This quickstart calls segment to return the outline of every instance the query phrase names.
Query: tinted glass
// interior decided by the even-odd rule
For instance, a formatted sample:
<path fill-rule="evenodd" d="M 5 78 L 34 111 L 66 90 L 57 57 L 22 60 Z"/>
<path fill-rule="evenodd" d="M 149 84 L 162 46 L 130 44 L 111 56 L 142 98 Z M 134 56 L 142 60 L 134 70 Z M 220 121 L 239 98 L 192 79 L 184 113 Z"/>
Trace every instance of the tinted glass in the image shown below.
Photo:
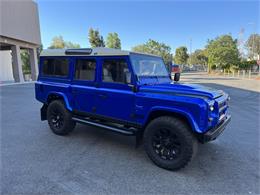
<path fill-rule="evenodd" d="M 111 82 L 124 83 L 126 82 L 126 78 L 125 73 L 130 71 L 129 70 L 126 61 L 122 59 L 118 59 L 114 60 L 104 60 L 104 62 L 102 68 L 102 80 L 105 82 Z"/>
<path fill-rule="evenodd" d="M 43 69 L 42 71 L 43 75 L 51 76 L 66 77 L 68 76 L 69 72 L 69 63 L 68 59 L 45 59 L 43 63 Z"/>
<path fill-rule="evenodd" d="M 138 77 L 143 76 L 162 76 L 169 77 L 168 72 L 165 65 L 163 61 L 160 57 L 156 57 L 144 55 L 131 55 L 131 59 L 134 71 Z"/>
<path fill-rule="evenodd" d="M 93 81 L 95 78 L 96 63 L 95 60 L 82 59 L 78 59 L 77 61 L 76 59 L 75 69 L 75 73 L 74 78 L 78 80 L 86 80 Z"/>

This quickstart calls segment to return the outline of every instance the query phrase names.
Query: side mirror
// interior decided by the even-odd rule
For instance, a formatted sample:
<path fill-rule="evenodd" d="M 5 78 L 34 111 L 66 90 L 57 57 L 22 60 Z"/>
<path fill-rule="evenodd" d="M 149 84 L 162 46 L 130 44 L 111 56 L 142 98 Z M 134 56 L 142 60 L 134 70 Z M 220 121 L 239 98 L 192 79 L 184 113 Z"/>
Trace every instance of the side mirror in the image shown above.
<path fill-rule="evenodd" d="M 135 85 L 131 84 L 131 79 L 132 75 L 131 72 L 128 71 L 124 72 L 125 82 L 125 84 L 126 84 L 130 87 L 133 92 L 137 92 L 138 89 L 137 88 Z"/>
<path fill-rule="evenodd" d="M 174 81 L 176 81 L 176 82 L 180 80 L 180 73 L 175 73 L 174 76 Z"/>

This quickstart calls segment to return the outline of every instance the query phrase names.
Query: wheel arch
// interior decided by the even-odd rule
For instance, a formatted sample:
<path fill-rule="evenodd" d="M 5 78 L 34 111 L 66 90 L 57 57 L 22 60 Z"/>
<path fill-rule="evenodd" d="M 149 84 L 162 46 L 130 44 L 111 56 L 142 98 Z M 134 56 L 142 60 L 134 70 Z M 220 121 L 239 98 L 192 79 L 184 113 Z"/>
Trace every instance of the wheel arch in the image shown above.
<path fill-rule="evenodd" d="M 169 108 L 157 107 L 159 108 L 154 108 L 150 111 L 148 116 L 145 121 L 145 128 L 149 122 L 156 118 L 163 116 L 172 116 L 182 120 L 183 121 L 189 126 L 192 132 L 200 132 L 200 130 L 196 122 L 193 118 L 191 114 L 185 111 L 178 109 L 173 108 Z"/>
<path fill-rule="evenodd" d="M 67 97 L 64 93 L 58 92 L 50 92 L 47 97 L 47 103 L 48 105 L 51 101 L 56 100 L 63 100 L 67 109 L 70 111 L 72 111 L 72 109 L 70 105 Z"/>

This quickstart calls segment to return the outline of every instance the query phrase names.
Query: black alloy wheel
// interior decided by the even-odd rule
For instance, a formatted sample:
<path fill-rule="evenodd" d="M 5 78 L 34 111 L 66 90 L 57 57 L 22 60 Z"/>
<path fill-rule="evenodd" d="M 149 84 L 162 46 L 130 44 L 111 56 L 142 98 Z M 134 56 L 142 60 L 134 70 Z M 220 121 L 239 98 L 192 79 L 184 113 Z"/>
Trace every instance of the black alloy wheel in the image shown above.
<path fill-rule="evenodd" d="M 66 108 L 63 101 L 61 100 L 54 100 L 48 105 L 47 112 L 47 119 L 50 127 L 53 132 L 54 133 L 58 135 L 66 135 L 70 133 L 74 128 L 76 124 L 75 121 L 72 120 L 72 115 Z"/>
<path fill-rule="evenodd" d="M 180 158 L 181 150 L 181 142 L 178 136 L 167 129 L 160 129 L 153 135 L 152 142 L 153 148 L 154 150 L 160 157 L 161 158 L 165 160 L 173 160 L 178 158 L 179 156 Z"/>
<path fill-rule="evenodd" d="M 144 134 L 144 144 L 146 152 L 149 158 L 158 166 L 165 169 L 172 170 L 177 170 L 182 168 L 186 166 L 192 159 L 195 155 L 197 150 L 197 139 L 192 132 L 188 124 L 183 120 L 169 116 L 163 116 L 154 119 L 149 123 L 145 129 Z"/>

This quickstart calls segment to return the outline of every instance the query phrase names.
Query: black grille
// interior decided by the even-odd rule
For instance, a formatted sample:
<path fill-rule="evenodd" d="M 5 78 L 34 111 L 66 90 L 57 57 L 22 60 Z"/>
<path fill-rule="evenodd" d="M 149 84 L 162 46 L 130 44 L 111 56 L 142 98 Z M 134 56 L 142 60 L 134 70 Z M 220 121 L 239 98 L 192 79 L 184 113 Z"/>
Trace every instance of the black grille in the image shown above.
<path fill-rule="evenodd" d="M 226 105 L 226 101 L 222 101 L 224 102 L 220 102 L 218 105 L 219 109 L 220 109 Z"/>
<path fill-rule="evenodd" d="M 226 113 L 227 105 L 226 101 L 223 101 L 218 104 L 219 114 L 219 122 L 221 122 L 221 120 L 225 118 L 226 117 L 224 117 Z"/>

